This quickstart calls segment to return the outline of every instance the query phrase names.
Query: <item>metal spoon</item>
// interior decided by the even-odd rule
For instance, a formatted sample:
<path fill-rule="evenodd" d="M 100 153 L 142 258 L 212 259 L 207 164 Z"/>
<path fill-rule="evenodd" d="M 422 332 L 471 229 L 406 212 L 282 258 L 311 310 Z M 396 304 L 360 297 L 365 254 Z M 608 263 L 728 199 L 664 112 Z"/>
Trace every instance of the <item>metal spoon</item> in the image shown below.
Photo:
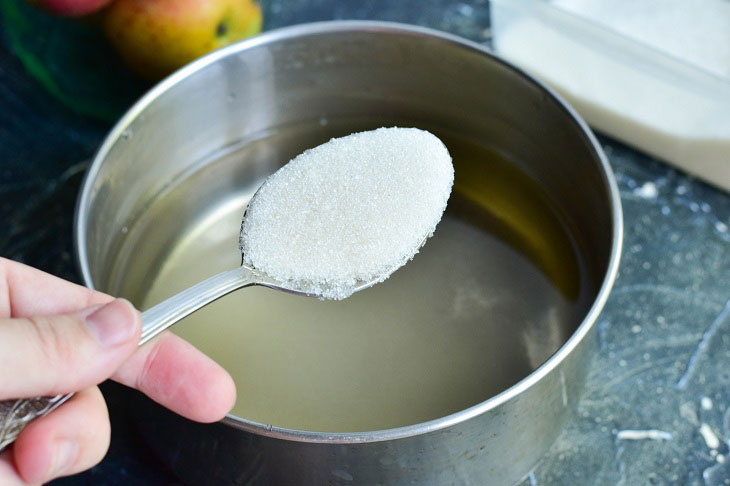
<path fill-rule="evenodd" d="M 270 277 L 254 268 L 242 264 L 240 267 L 222 272 L 199 283 L 150 308 L 142 313 L 142 332 L 139 344 L 141 346 L 180 320 L 208 304 L 231 292 L 248 286 L 257 285 L 309 297 L 321 297 L 320 295 L 298 289 Z M 0 451 L 13 442 L 26 425 L 36 418 L 46 415 L 72 397 L 73 393 L 49 397 L 42 397 L 0 401 Z M 370 281 L 359 282 L 354 289 L 355 292 L 371 287 L 390 275 L 403 264 L 398 264 L 382 275 Z M 413 254 L 426 242 L 425 237 Z M 246 213 L 242 218 L 245 222 Z"/>

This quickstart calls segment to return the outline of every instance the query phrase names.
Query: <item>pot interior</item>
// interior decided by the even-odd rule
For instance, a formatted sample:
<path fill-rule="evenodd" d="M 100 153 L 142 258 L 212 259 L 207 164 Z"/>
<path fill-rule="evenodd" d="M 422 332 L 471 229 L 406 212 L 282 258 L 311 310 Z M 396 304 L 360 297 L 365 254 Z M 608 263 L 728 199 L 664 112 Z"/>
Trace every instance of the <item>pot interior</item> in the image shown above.
<path fill-rule="evenodd" d="M 242 289 L 202 309 L 172 328 L 231 371 L 239 391 L 234 417 L 290 429 L 330 432 L 382 430 L 436 419 L 484 401 L 522 380 L 554 354 L 578 328 L 594 300 L 609 266 L 613 233 L 611 194 L 604 169 L 590 139 L 561 104 L 520 73 L 474 48 L 417 33 L 334 32 L 279 39 L 238 51 L 234 49 L 172 83 L 127 120 L 97 158 L 81 204 L 82 267 L 88 263 L 87 283 L 107 292 L 126 297 L 143 309 L 213 274 L 240 264 L 237 235 L 246 203 L 264 179 L 296 154 L 338 136 L 382 126 L 412 126 L 430 130 L 444 141 L 455 162 L 455 186 L 444 218 L 419 255 L 385 282 L 340 302 L 324 302 L 259 288 Z"/>
<path fill-rule="evenodd" d="M 581 248 L 550 194 L 495 148 L 428 126 L 445 141 L 454 160 L 456 181 L 446 214 L 435 233 L 415 259 L 382 284 L 340 302 L 323 302 L 261 288 L 248 288 L 229 295 L 185 319 L 173 329 L 219 362 L 233 375 L 240 394 L 232 414 L 252 421 L 298 430 L 345 432 L 387 429 L 439 418 L 479 403 L 515 384 L 550 357 L 571 336 L 591 302 L 596 283 L 586 274 Z M 148 208 L 122 252 L 144 256 L 149 240 L 160 241 L 153 269 L 140 264 L 146 258 L 131 258 L 119 276 L 119 292 L 144 309 L 215 273 L 240 265 L 238 234 L 245 205 L 266 174 L 297 153 L 339 135 L 383 125 L 419 125 L 412 120 L 320 120 L 275 131 L 227 150 L 175 183 Z"/>

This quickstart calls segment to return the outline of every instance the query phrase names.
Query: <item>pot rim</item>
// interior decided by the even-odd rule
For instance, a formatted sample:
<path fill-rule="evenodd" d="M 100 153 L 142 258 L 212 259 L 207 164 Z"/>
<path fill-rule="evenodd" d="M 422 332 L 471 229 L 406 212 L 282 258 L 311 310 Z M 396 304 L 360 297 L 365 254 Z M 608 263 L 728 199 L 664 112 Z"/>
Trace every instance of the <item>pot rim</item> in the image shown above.
<path fill-rule="evenodd" d="M 88 223 L 86 214 L 91 196 L 91 185 L 111 148 L 131 123 L 154 101 L 185 78 L 225 57 L 263 45 L 304 35 L 357 31 L 398 33 L 437 39 L 480 53 L 523 77 L 552 97 L 577 126 L 598 157 L 601 166 L 604 186 L 610 198 L 612 233 L 611 252 L 606 272 L 596 298 L 577 329 L 549 359 L 514 385 L 478 404 L 446 416 L 412 425 L 374 431 L 335 433 L 310 431 L 282 428 L 256 422 L 229 414 L 221 422 L 238 429 L 269 437 L 299 442 L 344 444 L 380 442 L 426 434 L 451 427 L 488 412 L 517 397 L 555 370 L 591 330 L 604 306 L 617 275 L 621 255 L 623 236 L 623 219 L 619 193 L 613 172 L 600 145 L 587 124 L 568 103 L 552 89 L 526 72 L 503 59 L 484 46 L 455 35 L 429 28 L 395 22 L 359 20 L 336 20 L 301 24 L 279 28 L 222 48 L 206 55 L 181 68 L 160 82 L 144 95 L 125 113 L 108 134 L 95 155 L 82 184 L 76 206 L 74 221 L 74 245 L 76 262 L 84 284 L 93 289 L 94 285 L 89 267 L 85 239 Z"/>

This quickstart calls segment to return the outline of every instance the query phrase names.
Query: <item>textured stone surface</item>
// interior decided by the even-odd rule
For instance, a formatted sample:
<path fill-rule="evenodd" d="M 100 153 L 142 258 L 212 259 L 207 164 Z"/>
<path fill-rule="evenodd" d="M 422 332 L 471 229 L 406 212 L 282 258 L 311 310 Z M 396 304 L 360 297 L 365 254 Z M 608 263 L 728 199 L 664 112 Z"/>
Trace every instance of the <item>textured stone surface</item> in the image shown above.
<path fill-rule="evenodd" d="M 625 221 L 624 253 L 618 280 L 598 323 L 600 348 L 591 365 L 587 385 L 575 415 L 560 438 L 524 485 L 557 484 L 627 485 L 646 484 L 730 485 L 728 446 L 730 438 L 730 232 L 730 200 L 728 196 L 614 142 L 604 139 L 604 147 L 614 168 L 621 192 Z"/>
<path fill-rule="evenodd" d="M 681 484 L 712 486 L 730 484 L 730 450 L 730 246 L 730 197 L 616 142 L 602 139 L 620 185 L 625 217 L 625 250 L 618 281 L 599 322 L 600 346 L 590 368 L 587 387 L 565 432 L 524 484 L 594 485 Z M 70 114 L 31 81 L 4 45 L 0 46 L 0 212 L 4 224 L 0 232 L 0 255 L 15 258 L 72 280 L 80 280 L 71 260 L 71 232 L 74 201 L 85 165 L 78 162 L 90 156 L 108 127 Z M 484 43 L 489 38 L 487 1 L 455 2 L 440 0 L 345 2 L 330 0 L 272 0 L 264 2 L 267 28 L 308 21 L 347 18 L 393 20 L 434 27 Z M 176 484 L 162 466 L 154 461 L 126 425 L 125 410 L 117 404 L 118 388 L 106 385 L 105 392 L 111 408 L 114 431 L 112 449 L 103 462 L 90 472 L 60 481 L 55 484 L 140 485 Z"/>

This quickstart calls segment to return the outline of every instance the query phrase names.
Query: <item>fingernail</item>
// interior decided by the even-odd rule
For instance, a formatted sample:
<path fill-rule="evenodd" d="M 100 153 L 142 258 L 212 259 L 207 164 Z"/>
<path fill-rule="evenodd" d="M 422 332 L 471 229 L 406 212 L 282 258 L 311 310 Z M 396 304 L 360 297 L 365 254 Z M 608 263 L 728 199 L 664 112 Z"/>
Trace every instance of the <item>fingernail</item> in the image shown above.
<path fill-rule="evenodd" d="M 124 299 L 117 299 L 96 310 L 86 317 L 86 324 L 90 333 L 102 346 L 109 347 L 117 345 L 127 341 L 135 334 L 137 327 L 136 311 L 130 302 Z"/>
<path fill-rule="evenodd" d="M 78 456 L 79 450 L 78 444 L 74 441 L 66 439 L 57 442 L 55 453 L 54 460 L 53 474 L 52 477 L 57 477 L 69 471 L 75 462 Z"/>

